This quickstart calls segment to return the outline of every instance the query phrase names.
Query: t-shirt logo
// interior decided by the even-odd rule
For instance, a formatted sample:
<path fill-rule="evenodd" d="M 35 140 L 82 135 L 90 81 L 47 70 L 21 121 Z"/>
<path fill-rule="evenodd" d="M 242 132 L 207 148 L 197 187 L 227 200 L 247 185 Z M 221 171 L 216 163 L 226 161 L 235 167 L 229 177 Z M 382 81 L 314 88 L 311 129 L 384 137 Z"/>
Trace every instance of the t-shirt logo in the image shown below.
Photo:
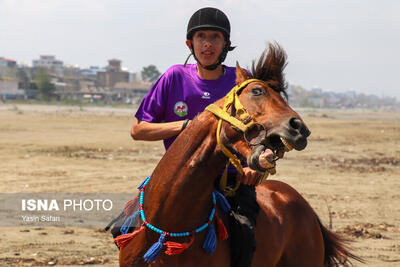
<path fill-rule="evenodd" d="M 174 113 L 179 116 L 182 117 L 186 116 L 188 111 L 188 107 L 186 103 L 181 101 L 180 101 L 176 103 L 174 107 Z"/>
<path fill-rule="evenodd" d="M 210 99 L 210 93 L 208 92 L 204 92 L 203 97 L 202 95 L 202 99 Z"/>

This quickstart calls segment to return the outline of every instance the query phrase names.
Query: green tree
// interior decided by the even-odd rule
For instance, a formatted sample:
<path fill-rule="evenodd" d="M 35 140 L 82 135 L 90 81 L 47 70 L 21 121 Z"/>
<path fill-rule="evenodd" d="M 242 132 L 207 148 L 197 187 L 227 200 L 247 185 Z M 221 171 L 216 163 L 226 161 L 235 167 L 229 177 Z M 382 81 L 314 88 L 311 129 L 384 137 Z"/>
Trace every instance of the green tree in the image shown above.
<path fill-rule="evenodd" d="M 24 69 L 18 69 L 17 73 L 17 77 L 18 81 L 19 82 L 21 86 L 20 88 L 26 89 L 28 87 L 30 79 L 27 73 Z"/>
<path fill-rule="evenodd" d="M 159 78 L 161 74 L 155 65 L 150 65 L 146 67 L 143 67 L 143 69 L 141 72 L 142 79 L 145 81 L 154 82 Z"/>
<path fill-rule="evenodd" d="M 17 77 L 19 82 L 29 82 L 29 77 L 25 70 L 23 69 L 18 69 L 17 73 Z"/>
<path fill-rule="evenodd" d="M 44 101 L 49 101 L 55 90 L 55 86 L 51 81 L 51 77 L 44 68 L 39 68 L 39 69 L 35 77 L 35 82 L 39 90 L 41 99 L 46 100 Z"/>

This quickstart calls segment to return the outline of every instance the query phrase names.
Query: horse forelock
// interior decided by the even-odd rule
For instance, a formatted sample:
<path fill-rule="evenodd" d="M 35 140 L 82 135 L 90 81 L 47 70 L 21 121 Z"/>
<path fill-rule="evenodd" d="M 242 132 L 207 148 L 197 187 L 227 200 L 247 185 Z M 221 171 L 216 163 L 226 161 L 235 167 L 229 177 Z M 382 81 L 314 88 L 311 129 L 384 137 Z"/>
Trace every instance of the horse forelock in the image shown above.
<path fill-rule="evenodd" d="M 287 56 L 285 52 L 281 46 L 276 43 L 272 44 L 270 43 L 257 62 L 253 61 L 251 73 L 254 78 L 265 81 L 272 89 L 279 93 L 284 95 L 287 99 L 287 84 L 285 80 L 285 76 L 283 72 L 287 64 Z"/>

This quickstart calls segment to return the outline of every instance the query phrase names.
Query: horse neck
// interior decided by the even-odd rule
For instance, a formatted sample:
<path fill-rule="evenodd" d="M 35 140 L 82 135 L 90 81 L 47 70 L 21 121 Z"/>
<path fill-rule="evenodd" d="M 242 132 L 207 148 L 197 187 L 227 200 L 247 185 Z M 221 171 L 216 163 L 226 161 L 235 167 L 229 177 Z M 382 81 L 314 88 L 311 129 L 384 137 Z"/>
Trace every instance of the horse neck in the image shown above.
<path fill-rule="evenodd" d="M 146 215 L 146 219 L 151 223 L 159 226 L 167 231 L 188 231 L 206 221 L 212 208 L 212 194 L 215 179 L 223 168 L 227 159 L 221 155 L 217 145 L 215 134 L 217 122 L 214 116 L 207 112 L 202 112 L 191 124 L 174 142 L 170 147 L 154 171 L 145 191 L 144 208 Z"/>

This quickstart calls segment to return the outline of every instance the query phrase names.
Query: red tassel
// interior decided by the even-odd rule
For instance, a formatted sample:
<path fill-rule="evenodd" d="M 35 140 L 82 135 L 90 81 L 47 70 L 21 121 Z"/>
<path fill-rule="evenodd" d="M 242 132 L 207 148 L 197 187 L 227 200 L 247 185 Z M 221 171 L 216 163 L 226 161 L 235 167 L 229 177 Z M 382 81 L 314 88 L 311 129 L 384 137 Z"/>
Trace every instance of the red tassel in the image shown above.
<path fill-rule="evenodd" d="M 194 236 L 193 235 L 188 243 L 180 243 L 169 241 L 165 242 L 164 244 L 167 248 L 168 249 L 164 252 L 168 255 L 176 255 L 181 253 L 188 248 L 192 244 L 194 240 Z"/>
<path fill-rule="evenodd" d="M 118 236 L 114 240 L 119 248 L 123 248 L 135 237 L 141 232 L 145 230 L 145 226 L 143 224 L 139 229 L 131 233 L 126 234 Z"/>
<path fill-rule="evenodd" d="M 126 203 L 124 209 L 125 215 L 124 220 L 125 220 L 130 216 L 132 215 L 135 209 L 138 198 L 139 198 L 139 193 L 135 198 L 131 200 Z"/>
<path fill-rule="evenodd" d="M 229 236 L 226 228 L 223 222 L 216 212 L 215 214 L 217 226 L 218 238 L 220 240 L 226 240 Z"/>

